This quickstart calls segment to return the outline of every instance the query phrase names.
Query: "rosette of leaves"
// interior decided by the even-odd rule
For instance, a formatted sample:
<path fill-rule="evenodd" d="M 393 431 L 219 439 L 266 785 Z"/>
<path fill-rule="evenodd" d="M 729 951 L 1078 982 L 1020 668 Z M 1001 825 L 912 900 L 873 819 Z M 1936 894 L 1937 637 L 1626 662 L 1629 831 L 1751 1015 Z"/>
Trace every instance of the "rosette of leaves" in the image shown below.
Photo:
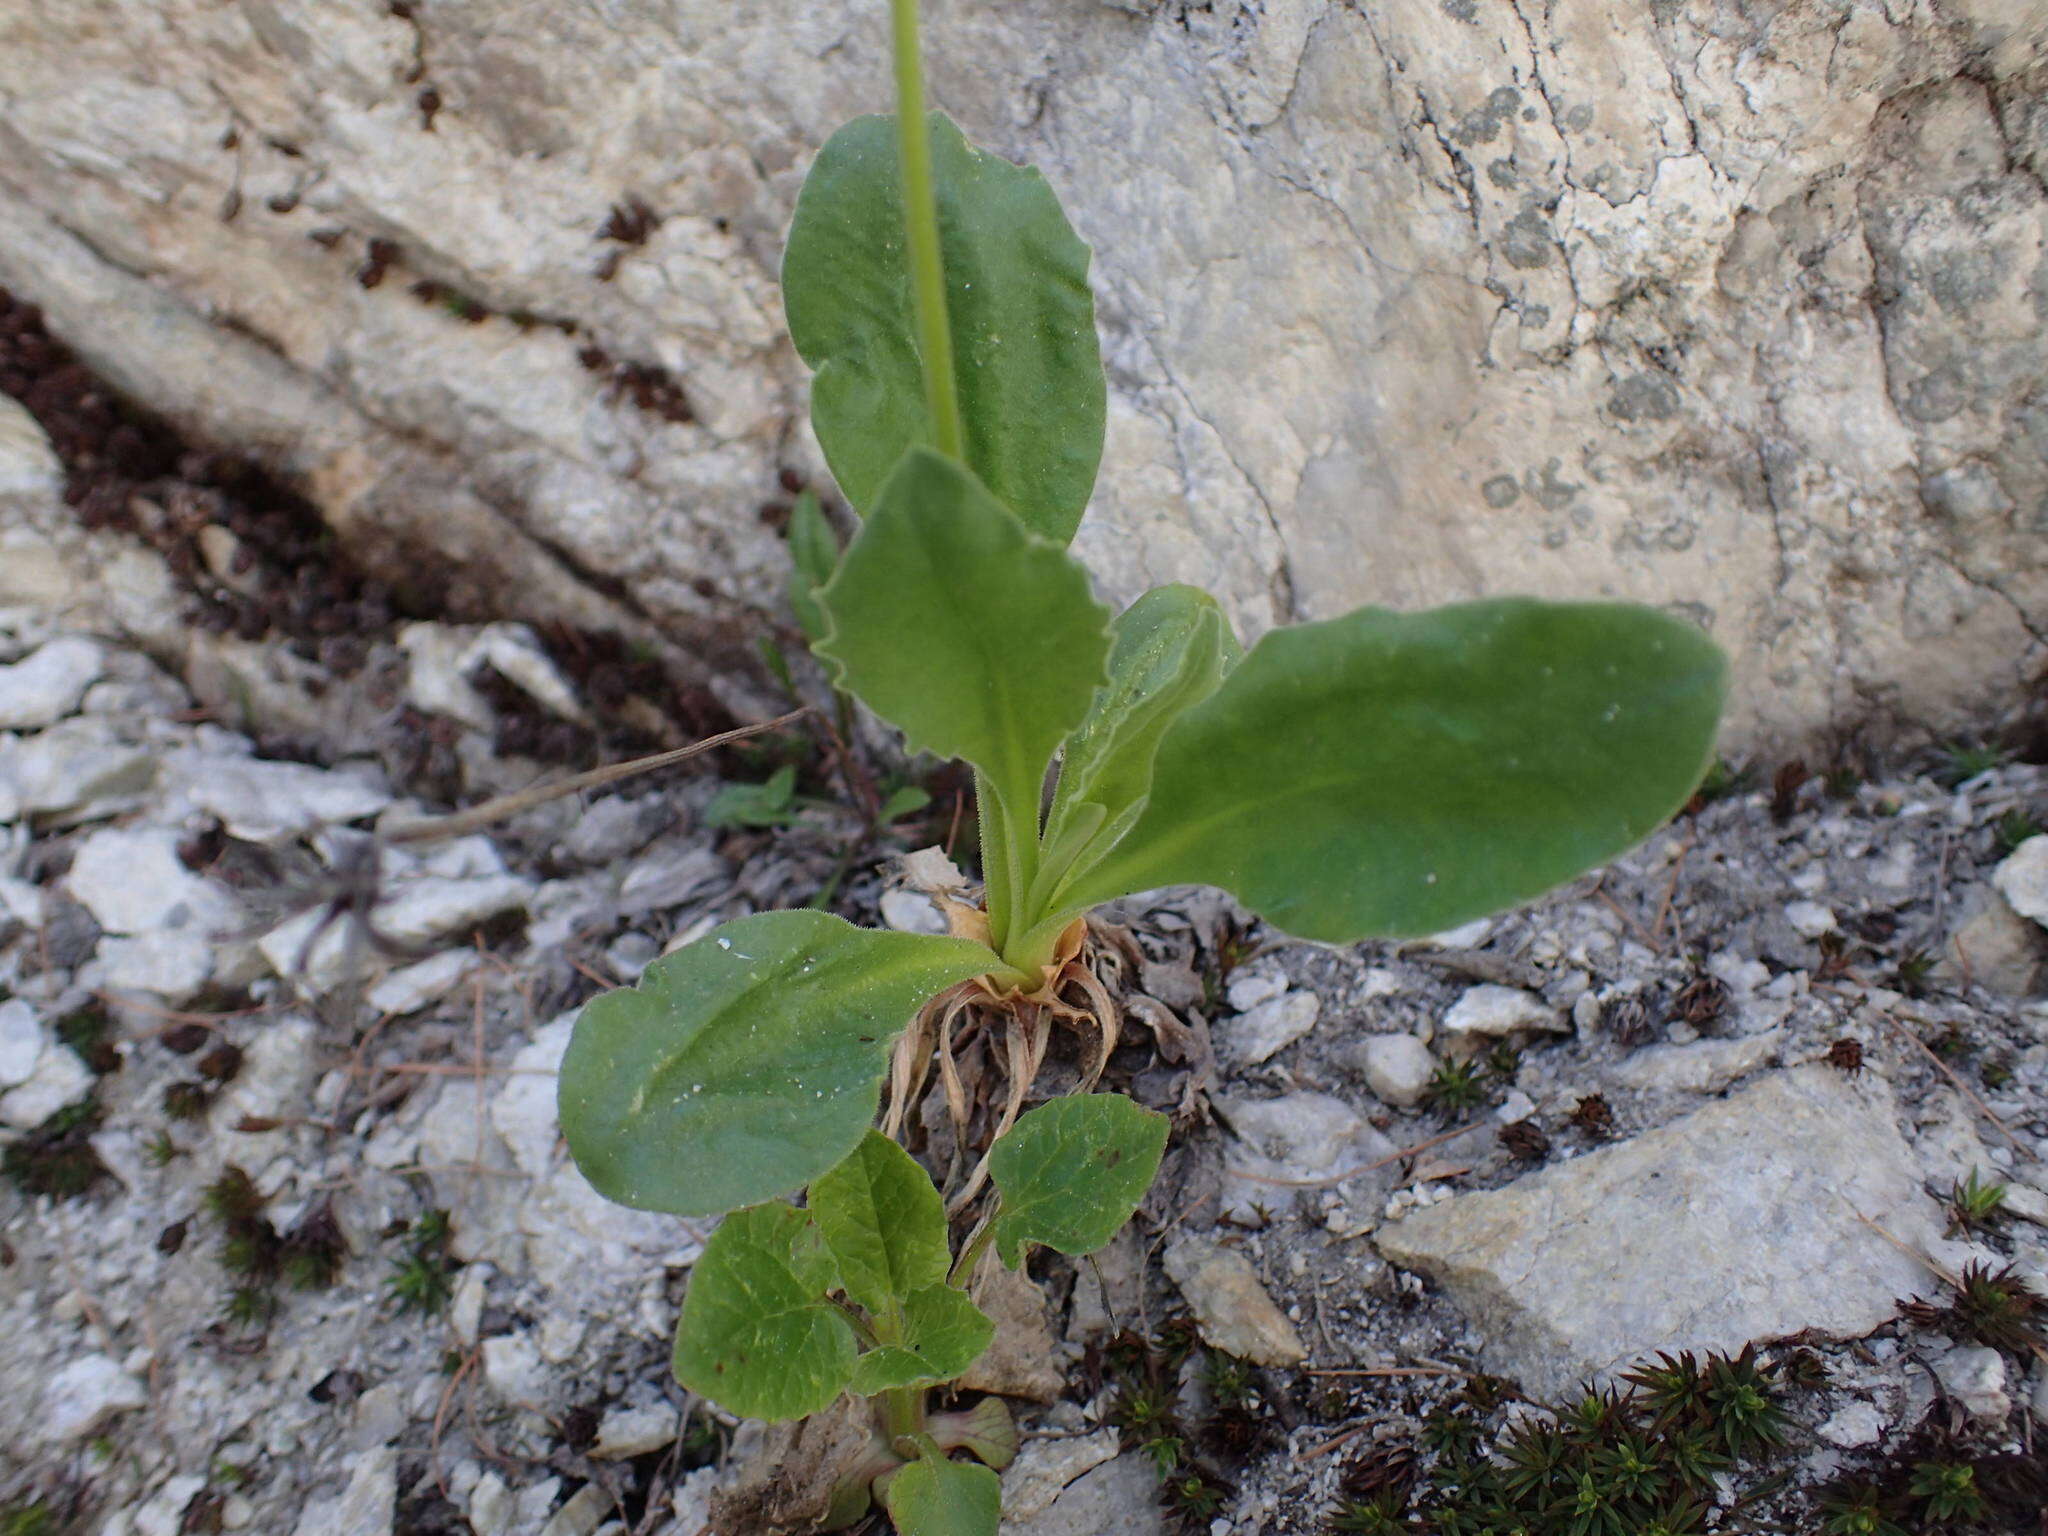
<path fill-rule="evenodd" d="M 1630 848 L 1684 803 L 1707 766 L 1725 687 L 1724 658 L 1691 624 L 1640 606 L 1499 598 L 1407 614 L 1376 608 L 1269 632 L 1246 651 L 1214 598 L 1187 585 L 1159 587 L 1112 616 L 1067 548 L 1091 494 L 1103 444 L 1106 392 L 1088 280 L 1089 256 L 1042 175 L 974 148 L 948 118 L 924 111 L 913 0 L 893 0 L 899 112 L 849 123 L 818 154 L 800 195 L 782 272 L 790 334 L 814 374 L 811 419 L 840 488 L 863 521 L 842 554 L 810 528 L 796 590 L 803 623 L 835 683 L 901 731 L 910 746 L 975 768 L 985 896 L 949 937 L 869 931 L 817 912 L 764 913 L 728 924 L 585 1007 L 560 1073 L 560 1117 L 577 1162 L 599 1191 L 627 1205 L 699 1217 L 750 1207 L 732 1236 L 789 1304 L 778 1317 L 808 1368 L 742 1411 L 788 1415 L 880 1379 L 875 1350 L 910 1351 L 920 1380 L 951 1370 L 971 1335 L 955 1302 L 936 1356 L 877 1333 L 878 1317 L 916 1333 L 910 1293 L 878 1313 L 845 1285 L 818 1217 L 775 1202 L 829 1179 L 866 1151 L 892 1047 L 920 1008 L 945 989 L 975 980 L 996 1005 L 1044 986 L 1078 920 L 1103 901 L 1168 884 L 1216 885 L 1281 929 L 1327 943 L 1436 932 L 1526 900 Z M 940 1447 L 895 1474 L 906 1509 L 955 1474 Z M 685 1340 L 704 1327 L 696 1295 L 720 1271 L 713 1247 L 685 1305 Z M 832 1294 L 836 1281 L 876 1340 L 868 1351 Z M 1084 1162 L 1065 1171 L 1080 1195 L 1103 1170 Z"/>

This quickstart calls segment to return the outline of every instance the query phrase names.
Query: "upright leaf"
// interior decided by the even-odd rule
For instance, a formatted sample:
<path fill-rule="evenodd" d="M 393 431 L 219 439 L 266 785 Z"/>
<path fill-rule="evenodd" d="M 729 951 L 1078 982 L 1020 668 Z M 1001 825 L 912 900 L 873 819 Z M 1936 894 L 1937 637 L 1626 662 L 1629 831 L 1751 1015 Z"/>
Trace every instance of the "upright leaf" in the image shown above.
<path fill-rule="evenodd" d="M 793 507 L 786 541 L 793 565 L 789 581 L 789 596 L 794 616 L 807 638 L 815 643 L 825 632 L 824 615 L 816 600 L 816 591 L 830 579 L 839 559 L 840 545 L 813 492 L 806 490 L 799 495 Z"/>
<path fill-rule="evenodd" d="M 870 1396 L 889 1388 L 939 1384 L 962 1374 L 993 1341 L 994 1324 L 965 1293 L 941 1281 L 913 1292 L 906 1298 L 897 1321 L 901 1324 L 901 1342 L 879 1346 L 858 1357 L 850 1388 L 860 1395 Z"/>
<path fill-rule="evenodd" d="M 1001 1513 L 1001 1483 L 995 1473 L 980 1464 L 951 1461 L 929 1445 L 922 1456 L 894 1473 L 882 1487 L 883 1502 L 900 1536 L 997 1536 Z"/>
<path fill-rule="evenodd" d="M 1708 763 L 1726 684 L 1725 658 L 1691 625 L 1643 607 L 1499 599 L 1404 615 L 1378 609 L 1268 633 L 1212 696 L 1180 716 L 1161 743 L 1147 807 L 1119 847 L 1068 894 L 1077 905 L 1176 882 L 1218 885 L 1285 931 L 1328 942 L 1432 933 L 1523 901 L 1618 854 L 1648 834 L 1684 802 Z"/>
<path fill-rule="evenodd" d="M 992 952 L 967 940 L 863 930 L 827 914 L 803 910 L 744 917 L 650 966 L 638 987 L 608 992 L 585 1005 L 558 1077 L 559 1118 L 578 1166 L 598 1191 L 621 1204 L 688 1215 L 713 1214 L 793 1191 L 830 1169 L 857 1146 L 874 1117 L 889 1050 L 918 1007 L 945 987 L 1000 967 Z"/>
<path fill-rule="evenodd" d="M 989 1172 L 1001 1196 L 992 1236 L 999 1257 L 1011 1268 L 1018 1267 L 1028 1243 L 1041 1243 L 1069 1256 L 1090 1253 L 1104 1246 L 1128 1220 L 1156 1177 L 1168 1130 L 1167 1118 L 1117 1094 L 1088 1094 L 1056 1099 L 1023 1115 L 992 1149 Z"/>
<path fill-rule="evenodd" d="M 936 196 L 967 463 L 1028 526 L 1060 545 L 1070 540 L 1091 493 L 1103 445 L 1106 392 L 1088 280 L 1089 249 L 1074 234 L 1042 174 L 974 149 L 950 120 L 935 112 L 930 116 Z M 904 234 L 894 117 L 858 118 L 837 132 L 819 153 L 801 191 L 785 252 L 782 281 L 789 328 L 799 354 L 813 369 L 812 414 L 817 436 L 841 488 L 856 507 L 868 511 L 905 449 L 933 441 L 923 390 Z"/>
<path fill-rule="evenodd" d="M 1062 548 L 1030 532 L 962 467 L 927 449 L 913 449 L 896 469 L 821 597 L 831 630 L 816 652 L 838 667 L 842 683 L 908 736 L 912 748 L 970 760 L 1035 813 L 1040 780 L 1056 746 L 1083 717 L 1104 670 L 1107 612 L 1091 598 L 1086 573 Z"/>
<path fill-rule="evenodd" d="M 928 1174 L 904 1149 L 877 1131 L 869 1130 L 853 1153 L 811 1185 L 807 1204 L 835 1259 L 848 1296 L 877 1315 L 899 1306 L 913 1291 L 944 1281 L 950 1258 L 943 1201 Z"/>
<path fill-rule="evenodd" d="M 679 1382 L 739 1416 L 788 1420 L 823 1410 L 843 1392 L 855 1368 L 856 1343 L 850 1323 L 823 1296 L 830 1279 L 816 1268 L 815 1251 L 799 1252 L 811 1224 L 805 1213 L 784 1204 L 773 1203 L 733 1212 L 718 1227 L 692 1271 L 674 1347 L 673 1368 Z"/>
<path fill-rule="evenodd" d="M 1097 692 L 1084 722 L 1067 742 L 1046 836 L 1050 848 L 1070 835 L 1091 849 L 1107 849 L 1126 831 L 1143 806 L 1160 740 L 1179 714 L 1215 691 L 1243 651 L 1214 597 L 1186 585 L 1170 585 L 1148 591 L 1113 621 L 1107 684 Z M 1085 865 L 1088 854 L 1074 846 L 1071 856 Z"/>

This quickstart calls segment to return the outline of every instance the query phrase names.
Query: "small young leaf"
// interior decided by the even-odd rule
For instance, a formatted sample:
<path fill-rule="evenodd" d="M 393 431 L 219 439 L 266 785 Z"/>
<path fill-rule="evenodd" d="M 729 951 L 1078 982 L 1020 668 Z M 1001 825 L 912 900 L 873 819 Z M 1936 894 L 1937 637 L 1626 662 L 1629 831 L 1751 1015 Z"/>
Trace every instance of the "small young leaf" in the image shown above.
<path fill-rule="evenodd" d="M 1147 807 L 1114 851 L 1061 897 L 1079 907 L 1171 883 L 1219 885 L 1288 933 L 1329 942 L 1433 933 L 1529 899 L 1631 847 L 1682 805 L 1708 763 L 1726 683 L 1725 658 L 1693 625 L 1642 607 L 1498 599 L 1403 615 L 1376 609 L 1268 633 L 1212 696 L 1180 715 L 1160 745 Z"/>
<path fill-rule="evenodd" d="M 796 768 L 787 765 L 775 771 L 767 781 L 759 785 L 739 783 L 722 786 L 706 805 L 700 818 L 704 825 L 714 828 L 765 827 L 785 825 L 796 818 L 795 792 Z"/>
<path fill-rule="evenodd" d="M 1026 1243 L 1038 1242 L 1074 1257 L 1105 1246 L 1129 1218 L 1155 1179 L 1167 1137 L 1168 1119 L 1118 1094 L 1088 1094 L 1056 1099 L 1023 1115 L 993 1147 L 989 1170 L 1001 1196 L 992 1236 L 1001 1261 L 1013 1269 L 1021 1263 Z"/>
<path fill-rule="evenodd" d="M 824 615 L 816 600 L 816 591 L 831 579 L 840 555 L 840 545 L 814 493 L 805 489 L 794 503 L 786 539 L 793 566 L 789 582 L 789 598 L 794 615 L 806 637 L 814 643 L 826 633 Z"/>
<path fill-rule="evenodd" d="M 880 807 L 877 820 L 882 824 L 886 825 L 925 808 L 931 803 L 931 794 L 917 785 L 907 785 L 899 788 L 889 794 Z"/>
<path fill-rule="evenodd" d="M 678 1381 L 739 1416 L 789 1420 L 825 1409 L 844 1391 L 855 1367 L 856 1343 L 849 1321 L 823 1298 L 832 1277 L 817 1263 L 818 1246 L 804 1243 L 811 1224 L 806 1214 L 785 1204 L 772 1203 L 733 1212 L 721 1222 L 692 1271 L 677 1332 L 672 1365 Z"/>
<path fill-rule="evenodd" d="M 816 652 L 839 670 L 839 681 L 908 736 L 912 748 L 966 759 L 987 772 L 1003 792 L 1035 810 L 1041 777 L 1060 740 L 1085 716 L 1108 650 L 1107 612 L 1090 597 L 1087 572 L 1062 549 L 1030 532 L 960 465 L 921 447 L 910 451 L 889 479 L 821 598 L 831 630 Z"/>
<path fill-rule="evenodd" d="M 900 1305 L 912 1293 L 945 1280 L 950 1257 L 944 1204 L 929 1175 L 903 1148 L 871 1128 L 851 1155 L 812 1183 L 807 1201 L 812 1217 L 833 1253 L 848 1296 L 875 1315 Z"/>
<path fill-rule="evenodd" d="M 1029 528 L 1063 546 L 1072 538 L 1093 487 L 1104 438 L 1106 392 L 1088 280 L 1089 249 L 1075 236 L 1042 174 L 974 149 L 950 120 L 935 112 L 930 117 L 935 187 L 967 463 Z M 907 448 L 932 442 L 918 355 L 893 116 L 858 118 L 837 132 L 820 151 L 801 191 L 785 251 L 782 279 L 789 330 L 800 355 L 814 370 L 812 415 L 819 442 L 843 491 L 856 507 L 869 512 L 883 483 Z"/>
<path fill-rule="evenodd" d="M 996 1536 L 1000 1523 L 1001 1483 L 995 1473 L 981 1464 L 951 1461 L 928 1446 L 923 1455 L 894 1473 L 882 1487 L 883 1503 L 900 1536 Z"/>
<path fill-rule="evenodd" d="M 559 1118 L 578 1166 L 598 1192 L 625 1205 L 686 1215 L 710 1215 L 791 1192 L 830 1169 L 857 1146 L 875 1114 L 889 1051 L 917 1008 L 948 985 L 1001 968 L 995 954 L 967 940 L 863 930 L 828 914 L 806 911 L 762 914 L 737 920 L 647 968 L 638 987 L 602 994 L 584 1007 L 563 1062 L 558 1083 Z"/>
<path fill-rule="evenodd" d="M 893 1387 L 932 1385 L 954 1379 L 975 1362 L 993 1339 L 994 1323 L 961 1291 L 941 1281 L 909 1294 L 902 1309 L 903 1341 L 898 1345 L 883 1345 L 860 1356 L 854 1368 L 850 1390 L 868 1397 Z"/>
<path fill-rule="evenodd" d="M 1149 791 L 1158 743 L 1180 713 L 1213 693 L 1244 654 L 1221 609 L 1211 595 L 1186 585 L 1170 585 L 1148 591 L 1113 621 L 1107 685 L 1098 691 L 1086 719 L 1066 744 L 1046 837 L 1049 850 L 1093 820 L 1097 827 L 1084 838 L 1102 849 L 1113 844 L 1137 816 Z M 1078 848 L 1072 851 L 1084 868 L 1087 858 Z"/>

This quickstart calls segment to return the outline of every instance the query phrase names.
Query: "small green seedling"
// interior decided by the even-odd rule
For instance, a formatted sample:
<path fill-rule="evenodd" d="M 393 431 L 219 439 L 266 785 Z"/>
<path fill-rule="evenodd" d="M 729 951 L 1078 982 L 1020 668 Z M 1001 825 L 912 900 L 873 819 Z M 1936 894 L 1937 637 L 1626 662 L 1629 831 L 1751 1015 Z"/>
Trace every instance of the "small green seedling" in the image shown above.
<path fill-rule="evenodd" d="M 1094 1087 L 1116 1041 L 1116 1006 L 1089 966 L 1087 914 L 1105 901 L 1170 884 L 1217 885 L 1279 929 L 1329 943 L 1431 934 L 1526 900 L 1630 848 L 1686 802 L 1708 764 L 1726 682 L 1723 656 L 1689 623 L 1639 606 L 1497 598 L 1404 615 L 1377 608 L 1270 632 L 1246 652 L 1214 598 L 1186 585 L 1155 588 L 1113 618 L 1067 548 L 1091 494 L 1103 447 L 1107 400 L 1083 245 L 1041 175 L 975 149 L 947 117 L 924 111 L 915 0 L 892 0 L 899 110 L 846 125 L 819 152 L 800 195 L 782 270 L 788 326 L 813 377 L 812 424 L 842 493 L 863 521 L 843 552 L 813 503 L 792 515 L 793 607 L 833 680 L 924 751 L 974 765 L 984 889 L 944 891 L 947 936 L 867 931 L 813 910 L 764 913 L 729 923 L 584 1008 L 560 1072 L 559 1115 L 578 1164 L 599 1192 L 630 1206 L 696 1216 L 728 1213 L 694 1271 L 674 1359 L 682 1381 L 734 1412 L 781 1420 L 818 1412 L 849 1390 L 877 1401 L 874 1453 L 835 1514 L 850 1521 L 877 1496 L 903 1533 L 993 1532 L 999 1515 L 994 1475 L 950 1453 L 1001 1461 L 1000 1436 L 925 1411 L 924 1391 L 957 1377 L 988 1342 L 987 1323 L 965 1292 L 984 1244 L 1013 1268 L 1033 1242 L 1078 1255 L 1106 1242 L 1144 1195 L 1164 1145 L 1165 1121 Z M 946 1194 L 875 1123 L 887 1077 L 895 1129 L 938 1057 L 960 1163 L 971 1124 L 945 1042 L 967 1014 L 983 1020 L 1011 1079 L 988 1149 Z M 1078 1094 L 1020 1115 L 1055 1023 L 1075 1024 L 1094 1041 Z M 971 1221 L 988 1179 L 996 1195 L 953 1259 L 948 1216 Z"/>
<path fill-rule="evenodd" d="M 2003 1211 L 2007 1187 L 2003 1183 L 1987 1182 L 1980 1178 L 1979 1170 L 1972 1168 L 1967 1177 L 1954 1182 L 1946 1201 L 1949 1211 L 1949 1236 L 1961 1232 L 1976 1232 L 1990 1225 Z"/>

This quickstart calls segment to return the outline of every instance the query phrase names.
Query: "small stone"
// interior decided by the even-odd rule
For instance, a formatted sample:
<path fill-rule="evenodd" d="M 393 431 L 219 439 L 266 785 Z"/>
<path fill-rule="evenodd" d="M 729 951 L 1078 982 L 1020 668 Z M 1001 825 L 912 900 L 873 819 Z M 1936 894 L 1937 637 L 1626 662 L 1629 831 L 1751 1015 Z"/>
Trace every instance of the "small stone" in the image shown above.
<path fill-rule="evenodd" d="M 1201 977 L 1187 964 L 1149 961 L 1142 963 L 1140 971 L 1140 985 L 1143 991 L 1173 1009 L 1186 1010 L 1199 1007 L 1204 1002 L 1205 992 Z"/>
<path fill-rule="evenodd" d="M 115 1415 L 144 1407 L 149 1399 L 144 1384 L 107 1355 L 92 1354 L 67 1362 L 49 1378 L 42 1393 L 41 1432 L 50 1442 L 64 1442 L 92 1434 Z"/>
<path fill-rule="evenodd" d="M 2021 1219 L 2048 1228 L 2048 1194 L 2028 1184 L 2007 1182 L 2001 1209 Z"/>
<path fill-rule="evenodd" d="M 1973 1420 L 1985 1424 L 2001 1424 L 2010 1414 L 2012 1407 L 2004 1359 L 1995 1349 L 1974 1346 L 1954 1349 L 1935 1363 L 1934 1372 L 1948 1395 L 1966 1411 Z"/>
<path fill-rule="evenodd" d="M 244 841 L 271 844 L 308 834 L 328 825 L 346 823 L 377 815 L 391 804 L 392 796 L 373 767 L 351 765 L 327 771 L 307 764 L 234 756 L 189 753 L 171 761 L 166 775 L 187 802 L 219 820 L 231 836 Z"/>
<path fill-rule="evenodd" d="M 0 1089 L 12 1088 L 28 1081 L 34 1073 L 37 1062 L 49 1042 L 35 1012 L 25 1000 L 14 998 L 0 1003 Z"/>
<path fill-rule="evenodd" d="M 710 847 L 674 838 L 664 838 L 638 856 L 623 877 L 618 892 L 618 910 L 621 916 L 630 917 L 684 905 L 695 896 L 726 878 L 727 865 Z"/>
<path fill-rule="evenodd" d="M 1614 1079 L 1629 1088 L 1703 1094 L 1716 1093 L 1736 1080 L 1775 1060 L 1783 1040 L 1781 1030 L 1772 1030 L 1763 1034 L 1726 1040 L 1707 1040 L 1692 1044 L 1655 1046 L 1639 1050 L 1619 1063 L 1613 1070 Z"/>
<path fill-rule="evenodd" d="M 156 774 L 156 760 L 150 752 L 122 741 L 108 721 L 92 717 L 79 717 L 63 721 L 31 737 L 0 736 L 0 823 L 24 816 L 45 816 L 66 821 L 93 819 L 129 809 L 136 805 Z"/>
<path fill-rule="evenodd" d="M 624 1459 L 664 1449 L 674 1443 L 680 1428 L 678 1412 L 672 1406 L 659 1405 L 615 1406 L 605 1412 L 588 1454 L 595 1459 Z"/>
<path fill-rule="evenodd" d="M 529 1333 L 521 1333 L 488 1338 L 482 1344 L 482 1369 L 485 1382 L 502 1401 L 513 1406 L 529 1406 L 539 1404 L 546 1396 L 547 1374 L 537 1342 Z"/>
<path fill-rule="evenodd" d="M 1818 1426 L 1817 1433 L 1823 1440 L 1841 1449 L 1852 1450 L 1875 1444 L 1881 1439 L 1884 1431 L 1884 1419 L 1872 1403 L 1859 1399 L 1846 1404 Z"/>
<path fill-rule="evenodd" d="M 1115 1458 L 1121 1449 L 1118 1430 L 1107 1427 L 1091 1435 L 1062 1439 L 1035 1439 L 1027 1442 L 1002 1477 L 1002 1508 L 1006 1522 L 1028 1521 L 1044 1511 L 1078 1478 Z"/>
<path fill-rule="evenodd" d="M 423 1009 L 447 993 L 478 964 L 477 952 L 458 948 L 391 972 L 377 982 L 365 995 L 371 1010 L 380 1015 L 403 1016 Z"/>
<path fill-rule="evenodd" d="M 946 918 L 929 896 L 906 887 L 897 887 L 884 892 L 880 900 L 880 910 L 883 921 L 890 928 L 899 932 L 934 935 L 945 935 L 948 931 Z"/>
<path fill-rule="evenodd" d="M 1818 940 L 1824 935 L 1837 930 L 1837 920 L 1833 911 L 1823 903 L 1807 900 L 1790 902 L 1784 909 L 1784 916 L 1796 933 L 1809 940 Z"/>
<path fill-rule="evenodd" d="M 352 1458 L 349 1482 L 339 1495 L 308 1500 L 294 1529 L 294 1536 L 390 1536 L 397 1493 L 397 1452 L 388 1446 Z"/>
<path fill-rule="evenodd" d="M 1258 1004 L 1229 1025 L 1225 1037 L 1227 1047 L 1236 1060 L 1247 1065 L 1263 1062 L 1311 1030 L 1320 1015 L 1321 1000 L 1315 993 L 1298 991 L 1287 993 Z"/>
<path fill-rule="evenodd" d="M 0 1122 L 20 1130 L 32 1129 L 53 1114 L 84 1096 L 94 1084 L 93 1074 L 72 1050 L 47 1041 L 27 1078 L 0 1096 Z"/>
<path fill-rule="evenodd" d="M 104 673 L 105 655 L 98 643 L 79 637 L 65 636 L 51 640 L 12 666 L 0 666 L 0 730 L 32 730 L 50 726 L 74 712 L 88 687 Z"/>
<path fill-rule="evenodd" d="M 1491 932 L 1494 920 L 1489 917 L 1476 919 L 1452 929 L 1429 936 L 1423 942 L 1432 947 L 1454 950 L 1473 950 L 1483 944 Z"/>
<path fill-rule="evenodd" d="M 1536 996 L 1519 988 L 1488 983 L 1469 988 L 1441 1019 L 1440 1028 L 1447 1051 L 1456 1056 L 1469 1056 L 1481 1048 L 1485 1040 L 1504 1038 L 1523 1030 L 1562 1031 L 1557 1013 Z"/>
<path fill-rule="evenodd" d="M 167 827 L 108 828 L 94 833 L 79 846 L 67 879 L 68 889 L 108 934 L 137 935 L 167 928 L 209 937 L 237 922 L 239 910 L 226 893 L 186 867 L 179 855 L 180 835 Z"/>
<path fill-rule="evenodd" d="M 1151 1463 L 1138 1454 L 1116 1456 L 1078 1477 L 1035 1515 L 1003 1522 L 1003 1536 L 1101 1536 L 1113 1532 L 1118 1536 L 1163 1536 L 1165 1525 L 1159 1506 L 1159 1478 Z"/>
<path fill-rule="evenodd" d="M 1188 1302 L 1204 1341 L 1222 1352 L 1268 1366 L 1293 1366 L 1306 1359 L 1307 1352 L 1292 1324 L 1273 1302 L 1248 1259 L 1239 1251 L 1206 1234 L 1184 1236 L 1167 1249 L 1164 1259 L 1165 1270 Z"/>
<path fill-rule="evenodd" d="M 1960 904 L 1959 920 L 1950 935 L 1938 969 L 1943 978 L 1978 986 L 2005 997 L 2027 997 L 2038 988 L 2044 959 L 2048 959 L 2048 939 L 2041 926 L 2020 916 L 1997 890 L 1980 887 Z"/>
<path fill-rule="evenodd" d="M 163 930 L 136 937 L 113 936 L 103 939 L 98 949 L 95 969 L 98 983 L 109 991 L 149 993 L 174 1004 L 194 996 L 212 976 L 216 944 L 203 933 Z"/>
<path fill-rule="evenodd" d="M 1234 1134 L 1225 1151 L 1225 1180 L 1219 1196 L 1219 1215 L 1225 1220 L 1247 1226 L 1263 1226 L 1268 1218 L 1296 1207 L 1304 1194 L 1302 1180 L 1340 1180 L 1345 1173 L 1374 1164 L 1395 1150 L 1392 1143 L 1366 1122 L 1352 1107 L 1331 1095 L 1305 1091 L 1265 1100 L 1218 1094 L 1212 1106 Z"/>
<path fill-rule="evenodd" d="M 654 836 L 668 815 L 658 796 L 632 799 L 617 794 L 589 805 L 580 815 L 563 840 L 563 851 L 571 858 L 590 866 L 602 866 L 625 858 L 644 846 Z"/>
<path fill-rule="evenodd" d="M 1384 1102 L 1399 1107 L 1413 1107 L 1421 1102 L 1438 1067 L 1436 1058 L 1421 1040 L 1408 1033 L 1370 1036 L 1351 1051 L 1351 1062 L 1362 1072 L 1370 1089 Z"/>
<path fill-rule="evenodd" d="M 994 1323 L 996 1331 L 991 1344 L 957 1381 L 957 1389 L 1049 1403 L 1061 1397 L 1067 1383 L 1057 1364 L 1057 1349 L 1046 1319 L 1045 1296 L 1037 1284 L 1021 1271 L 1012 1271 L 998 1263 L 986 1262 L 976 1274 L 972 1295 L 975 1302 Z"/>
<path fill-rule="evenodd" d="M 133 1530 L 136 1536 L 181 1536 L 184 1526 L 184 1513 L 193 1498 L 206 1487 L 206 1478 L 192 1474 L 172 1477 L 133 1514 Z"/>
<path fill-rule="evenodd" d="M 1998 865 L 1992 876 L 1992 882 L 2017 914 L 2048 926 L 2048 835 L 2037 835 L 2024 841 Z"/>
<path fill-rule="evenodd" d="M 1233 1010 L 1243 1013 L 1281 996 L 1289 987 L 1288 979 L 1277 967 L 1270 964 L 1255 964 L 1237 970 L 1231 977 L 1225 989 L 1226 999 Z"/>
<path fill-rule="evenodd" d="M 541 1529 L 540 1536 L 590 1536 L 612 1508 L 612 1494 L 598 1483 L 589 1483 L 577 1491 L 552 1515 Z"/>

